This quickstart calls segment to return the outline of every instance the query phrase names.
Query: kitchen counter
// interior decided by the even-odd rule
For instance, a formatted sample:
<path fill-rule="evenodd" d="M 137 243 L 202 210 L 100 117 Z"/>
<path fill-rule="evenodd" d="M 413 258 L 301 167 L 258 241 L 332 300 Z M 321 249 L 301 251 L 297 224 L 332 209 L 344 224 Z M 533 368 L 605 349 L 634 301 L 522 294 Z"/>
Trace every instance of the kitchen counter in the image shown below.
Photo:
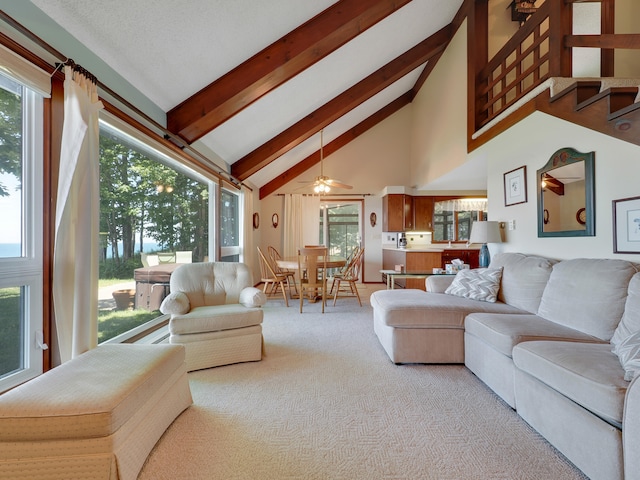
<path fill-rule="evenodd" d="M 419 247 L 399 248 L 391 246 L 387 246 L 383 247 L 383 270 L 394 270 L 396 265 L 404 265 L 407 271 L 431 271 L 435 268 L 445 268 L 446 263 L 451 263 L 454 259 L 458 259 L 471 266 L 469 268 L 477 268 L 479 261 L 479 253 L 480 247 L 475 245 L 468 247 L 464 244 L 454 245 L 450 248 L 446 245 L 426 245 Z M 425 284 L 424 279 L 416 279 L 408 278 L 395 280 L 395 284 L 401 287 L 425 289 Z"/>
<path fill-rule="evenodd" d="M 384 246 L 383 250 L 399 251 L 404 252 L 430 252 L 443 253 L 443 252 L 460 250 L 464 251 L 471 250 L 480 250 L 480 246 L 473 245 L 468 247 L 464 244 L 459 246 L 454 245 L 451 247 L 445 246 L 431 246 L 399 248 L 398 247 Z"/>

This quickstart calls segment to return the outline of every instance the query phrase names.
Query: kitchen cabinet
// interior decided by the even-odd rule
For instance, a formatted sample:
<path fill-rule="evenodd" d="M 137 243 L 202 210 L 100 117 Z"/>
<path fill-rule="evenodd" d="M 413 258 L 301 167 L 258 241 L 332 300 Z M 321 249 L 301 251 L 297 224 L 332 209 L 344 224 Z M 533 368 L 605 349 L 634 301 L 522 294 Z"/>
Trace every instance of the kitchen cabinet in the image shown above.
<path fill-rule="evenodd" d="M 433 197 L 427 196 L 413 196 L 414 231 L 422 232 L 426 231 L 430 232 L 433 231 L 433 217 L 434 201 Z"/>
<path fill-rule="evenodd" d="M 414 230 L 413 196 L 402 194 L 388 194 L 383 197 L 383 231 L 388 232 L 401 232 Z"/>
<path fill-rule="evenodd" d="M 446 264 L 451 263 L 451 261 L 455 259 L 461 259 L 464 263 L 469 264 L 471 269 L 479 268 L 479 249 L 453 249 L 449 250 L 445 249 L 441 255 L 441 263 L 440 267 L 444 269 Z"/>
<path fill-rule="evenodd" d="M 406 272 L 430 272 L 435 268 L 441 268 L 441 253 L 437 251 L 433 252 L 418 251 L 389 249 L 383 249 L 383 269 L 394 270 L 396 265 L 404 264 Z M 426 290 L 424 278 L 395 279 L 395 284 L 400 287 Z"/>

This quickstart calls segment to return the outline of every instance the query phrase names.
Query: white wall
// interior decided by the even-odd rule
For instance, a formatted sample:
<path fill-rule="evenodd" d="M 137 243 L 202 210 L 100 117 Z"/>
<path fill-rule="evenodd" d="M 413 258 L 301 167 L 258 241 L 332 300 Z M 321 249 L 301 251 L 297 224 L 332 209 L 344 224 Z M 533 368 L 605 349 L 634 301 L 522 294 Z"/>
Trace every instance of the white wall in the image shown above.
<path fill-rule="evenodd" d="M 516 229 L 512 231 L 505 230 L 506 243 L 490 245 L 492 251 L 515 251 L 539 254 L 560 259 L 580 257 L 605 258 L 618 258 L 640 262 L 640 255 L 613 254 L 612 200 L 631 197 L 640 195 L 640 147 L 555 118 L 537 111 L 510 129 L 470 154 L 471 156 L 484 155 L 488 158 L 488 208 L 490 220 L 503 221 L 516 220 Z M 536 171 L 545 165 L 554 152 L 563 147 L 571 147 L 582 152 L 595 151 L 595 161 L 596 237 L 537 238 L 537 227 Z M 504 173 L 524 165 L 527 167 L 527 185 L 528 201 L 523 204 L 504 206 Z"/>
<path fill-rule="evenodd" d="M 405 185 L 421 189 L 430 182 L 453 170 L 467 161 L 466 125 L 467 121 L 467 75 L 466 46 L 467 38 L 465 21 L 452 40 L 429 77 L 412 103 L 411 148 L 411 183 Z M 403 185 L 389 183 L 387 185 Z"/>

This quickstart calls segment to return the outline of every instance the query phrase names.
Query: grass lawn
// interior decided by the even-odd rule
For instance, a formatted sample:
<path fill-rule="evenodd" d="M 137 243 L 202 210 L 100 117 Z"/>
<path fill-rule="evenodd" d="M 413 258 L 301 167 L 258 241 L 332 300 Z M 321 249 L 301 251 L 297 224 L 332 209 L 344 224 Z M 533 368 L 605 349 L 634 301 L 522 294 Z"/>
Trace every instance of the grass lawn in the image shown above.
<path fill-rule="evenodd" d="M 20 327 L 21 309 L 21 289 L 18 287 L 0 288 L 0 377 L 21 368 L 21 350 L 23 343 L 21 339 L 22 335 L 22 331 Z"/>

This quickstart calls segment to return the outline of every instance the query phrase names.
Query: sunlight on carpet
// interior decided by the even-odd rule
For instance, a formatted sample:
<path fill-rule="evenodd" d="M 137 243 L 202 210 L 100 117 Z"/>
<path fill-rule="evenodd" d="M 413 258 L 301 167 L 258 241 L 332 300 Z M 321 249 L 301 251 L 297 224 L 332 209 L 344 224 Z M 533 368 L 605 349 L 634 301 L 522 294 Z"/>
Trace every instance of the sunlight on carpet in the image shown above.
<path fill-rule="evenodd" d="M 188 374 L 195 404 L 177 418 L 153 450 L 139 479 L 551 479 L 556 480 L 586 478 L 462 365 L 413 365 L 397 366 L 391 363 L 373 333 L 372 311 L 367 301 L 359 308 L 356 298 L 343 298 L 320 314 L 320 304 L 305 304 L 303 315 L 299 315 L 296 301 L 287 309 L 282 300 L 270 299 L 264 310 L 265 355 L 262 361 L 208 369 Z"/>

